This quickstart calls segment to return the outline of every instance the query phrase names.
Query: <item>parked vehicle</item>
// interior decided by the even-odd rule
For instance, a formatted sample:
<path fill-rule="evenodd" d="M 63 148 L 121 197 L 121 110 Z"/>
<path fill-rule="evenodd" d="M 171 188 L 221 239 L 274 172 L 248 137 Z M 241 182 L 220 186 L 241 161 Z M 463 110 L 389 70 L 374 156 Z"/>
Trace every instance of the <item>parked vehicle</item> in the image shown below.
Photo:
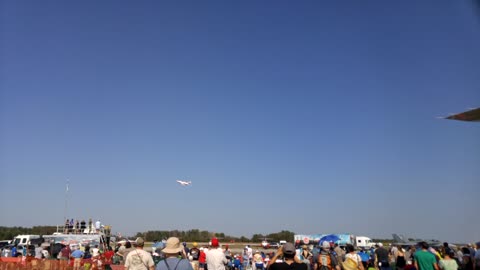
<path fill-rule="evenodd" d="M 1 250 L 6 246 L 8 246 L 11 242 L 11 240 L 0 240 L 0 250 Z"/>
<path fill-rule="evenodd" d="M 343 247 L 349 244 L 359 248 L 363 247 L 365 248 L 369 248 L 375 245 L 369 237 L 361 236 L 357 236 L 350 234 L 315 234 L 311 235 L 294 235 L 294 240 L 296 245 L 311 244 L 317 245 L 324 241 L 331 242 L 335 243 Z"/>

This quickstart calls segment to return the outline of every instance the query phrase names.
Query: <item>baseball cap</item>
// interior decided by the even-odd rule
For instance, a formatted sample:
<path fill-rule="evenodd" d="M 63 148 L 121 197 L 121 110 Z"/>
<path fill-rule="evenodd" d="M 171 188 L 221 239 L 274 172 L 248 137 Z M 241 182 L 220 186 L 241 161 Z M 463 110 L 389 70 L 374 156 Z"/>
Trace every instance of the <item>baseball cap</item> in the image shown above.
<path fill-rule="evenodd" d="M 139 246 L 143 246 L 144 244 L 144 239 L 140 237 L 138 237 L 135 242 L 136 245 Z"/>
<path fill-rule="evenodd" d="M 217 238 L 212 238 L 211 242 L 211 246 L 214 247 L 218 247 L 219 246 L 219 242 Z"/>
<path fill-rule="evenodd" d="M 296 252 L 294 245 L 291 243 L 287 243 L 283 245 L 282 250 L 284 254 L 290 255 L 294 255 Z"/>
<path fill-rule="evenodd" d="M 380 241 L 378 244 L 379 247 L 383 247 L 383 245 Z"/>

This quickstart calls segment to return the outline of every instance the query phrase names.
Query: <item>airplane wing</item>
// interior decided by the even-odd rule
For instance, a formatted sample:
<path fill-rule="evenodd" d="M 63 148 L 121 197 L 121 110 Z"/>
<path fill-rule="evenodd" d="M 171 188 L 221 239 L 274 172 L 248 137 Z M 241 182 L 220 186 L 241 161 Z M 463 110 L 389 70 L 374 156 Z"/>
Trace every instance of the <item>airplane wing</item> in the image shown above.
<path fill-rule="evenodd" d="M 480 107 L 478 108 L 467 111 L 451 115 L 447 117 L 444 118 L 446 119 L 454 120 L 467 121 L 480 121 Z"/>

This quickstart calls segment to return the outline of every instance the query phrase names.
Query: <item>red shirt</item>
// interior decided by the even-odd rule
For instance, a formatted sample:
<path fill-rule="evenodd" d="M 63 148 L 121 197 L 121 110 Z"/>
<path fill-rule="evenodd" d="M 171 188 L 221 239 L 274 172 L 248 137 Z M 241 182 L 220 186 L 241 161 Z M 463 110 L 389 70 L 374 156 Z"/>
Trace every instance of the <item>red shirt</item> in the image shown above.
<path fill-rule="evenodd" d="M 199 262 L 200 263 L 205 263 L 206 261 L 206 254 L 202 251 L 200 251 Z"/>
<path fill-rule="evenodd" d="M 110 250 L 106 251 L 104 254 L 105 260 L 105 264 L 109 265 L 110 264 L 112 263 L 112 257 L 114 256 L 114 252 Z"/>

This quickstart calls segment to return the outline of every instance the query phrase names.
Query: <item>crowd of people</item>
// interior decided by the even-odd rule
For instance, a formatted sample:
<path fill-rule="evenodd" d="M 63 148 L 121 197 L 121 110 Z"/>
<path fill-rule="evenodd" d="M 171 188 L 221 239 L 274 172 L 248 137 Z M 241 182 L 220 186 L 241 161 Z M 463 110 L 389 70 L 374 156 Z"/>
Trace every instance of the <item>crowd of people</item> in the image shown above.
<path fill-rule="evenodd" d="M 391 245 L 387 248 L 380 243 L 370 249 L 357 249 L 351 245 L 342 247 L 330 242 L 324 242 L 316 246 L 308 245 L 295 246 L 291 243 L 286 243 L 275 252 L 266 253 L 259 250 L 253 250 L 248 244 L 241 252 L 233 253 L 228 245 L 220 246 L 218 239 L 213 238 L 208 245 L 200 247 L 195 242 L 190 249 L 184 241 L 183 245 L 178 238 L 172 237 L 162 242 L 155 241 L 150 252 L 144 252 L 140 254 L 132 253 L 133 248 L 119 248 L 118 254 L 125 258 L 124 263 L 125 269 L 168 270 L 317 270 L 480 270 L 480 241 L 475 246 L 469 245 L 459 248 L 453 248 L 447 243 L 440 247 L 430 247 L 426 242 L 422 242 L 415 246 L 406 247 Z"/>
<path fill-rule="evenodd" d="M 141 238 L 137 238 L 135 242 L 125 241 L 120 241 L 113 250 L 110 246 L 94 246 L 64 245 L 60 244 L 54 247 L 46 248 L 39 244 L 33 251 L 23 250 L 26 254 L 14 254 L 17 256 L 30 257 L 40 261 L 48 259 L 56 259 L 61 267 L 77 270 L 84 270 L 111 269 L 112 265 L 122 265 L 128 270 L 281 270 L 480 270 L 480 243 L 458 247 L 445 243 L 439 247 L 433 247 L 422 241 L 415 246 L 405 247 L 392 245 L 385 247 L 380 243 L 369 249 L 362 248 L 358 249 L 351 245 L 341 247 L 337 244 L 325 241 L 318 245 L 295 245 L 291 243 L 287 243 L 274 252 L 255 251 L 248 245 L 241 250 L 232 251 L 228 244 L 221 246 L 217 238 L 212 238 L 208 245 L 200 246 L 196 243 L 192 243 L 189 248 L 186 242 L 181 243 L 179 239 L 171 236 L 168 240 L 159 241 L 155 240 L 150 250 L 144 250 L 145 241 Z"/>

